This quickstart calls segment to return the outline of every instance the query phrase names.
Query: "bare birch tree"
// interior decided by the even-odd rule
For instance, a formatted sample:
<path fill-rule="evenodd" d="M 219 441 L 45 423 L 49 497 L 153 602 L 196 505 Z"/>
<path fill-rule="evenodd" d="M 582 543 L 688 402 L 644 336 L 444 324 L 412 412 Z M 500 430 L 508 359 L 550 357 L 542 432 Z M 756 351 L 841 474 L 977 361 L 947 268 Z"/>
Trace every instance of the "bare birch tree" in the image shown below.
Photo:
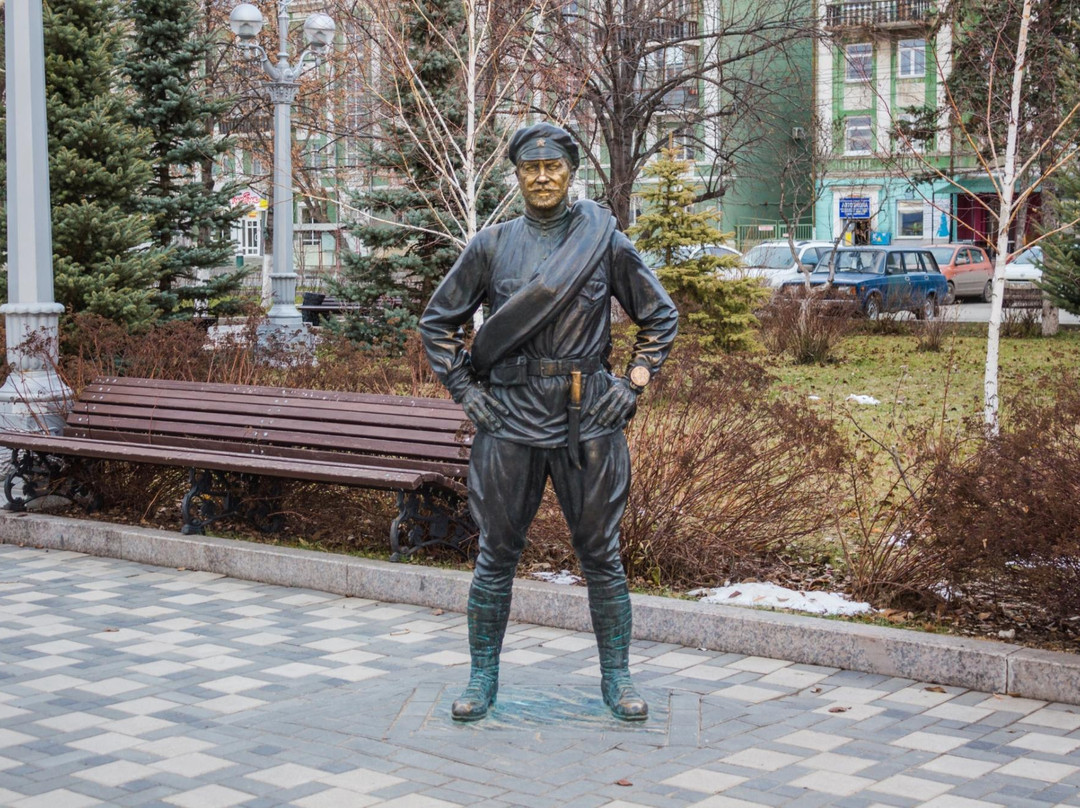
<path fill-rule="evenodd" d="M 809 63 L 809 38 L 813 28 L 810 4 L 796 0 L 726 3 L 696 0 L 601 0 L 595 3 L 562 0 L 543 21 L 544 36 L 536 42 L 545 62 L 560 79 L 559 85 L 538 85 L 532 100 L 535 111 L 557 120 L 571 122 L 584 147 L 585 157 L 602 186 L 604 198 L 623 227 L 629 225 L 632 188 L 645 164 L 669 143 L 671 135 L 700 166 L 707 166 L 696 202 L 720 199 L 738 168 L 754 169 L 749 155 L 755 148 L 776 149 L 772 138 L 788 139 L 793 122 L 784 113 L 798 99 L 804 111 L 810 99 L 809 78 L 803 66 Z M 805 48 L 805 59 L 800 58 L 798 48 Z"/>

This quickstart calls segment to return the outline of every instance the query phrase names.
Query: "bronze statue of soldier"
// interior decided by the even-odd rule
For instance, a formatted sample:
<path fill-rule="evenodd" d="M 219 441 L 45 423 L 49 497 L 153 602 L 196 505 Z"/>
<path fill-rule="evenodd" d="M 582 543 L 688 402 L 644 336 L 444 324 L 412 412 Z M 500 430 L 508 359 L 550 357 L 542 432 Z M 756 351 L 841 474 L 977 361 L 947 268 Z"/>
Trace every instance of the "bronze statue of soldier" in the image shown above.
<path fill-rule="evenodd" d="M 570 133 L 547 122 L 517 130 L 508 147 L 524 199 L 525 215 L 478 232 L 434 293 L 419 324 L 430 366 L 476 426 L 469 471 L 469 507 L 479 529 L 479 549 L 467 609 L 472 666 L 468 686 L 451 707 L 454 720 L 469 721 L 485 718 L 496 698 L 501 647 L 509 614 L 513 576 L 547 480 L 551 479 L 588 587 L 590 613 L 598 645 L 604 702 L 620 720 L 645 720 L 649 707 L 631 681 L 628 667 L 632 610 L 619 548 L 619 524 L 625 508 L 630 482 L 630 459 L 624 432 L 640 394 L 667 357 L 678 326 L 675 305 L 606 209 L 587 199 L 568 204 L 568 191 L 579 162 L 578 149 Z M 614 296 L 639 329 L 625 376 L 610 373 L 610 298 Z M 491 312 L 466 352 L 462 327 L 485 302 Z"/>

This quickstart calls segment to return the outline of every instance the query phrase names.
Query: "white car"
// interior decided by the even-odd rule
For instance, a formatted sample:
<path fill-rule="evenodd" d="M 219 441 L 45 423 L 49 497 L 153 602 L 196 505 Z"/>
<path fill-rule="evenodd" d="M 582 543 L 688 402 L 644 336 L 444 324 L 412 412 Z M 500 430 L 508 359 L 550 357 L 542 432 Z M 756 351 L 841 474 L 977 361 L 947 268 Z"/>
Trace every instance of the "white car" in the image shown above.
<path fill-rule="evenodd" d="M 1034 246 L 1026 249 L 1005 265 L 1005 280 L 1009 285 L 1024 287 L 1033 287 L 1042 277 L 1043 250 L 1041 246 Z"/>
<path fill-rule="evenodd" d="M 743 257 L 743 274 L 761 278 L 767 282 L 770 287 L 778 288 L 788 281 L 802 277 L 800 262 L 812 270 L 834 247 L 834 243 L 827 241 L 794 241 L 794 254 L 791 245 L 787 240 L 765 241 L 750 249 Z"/>

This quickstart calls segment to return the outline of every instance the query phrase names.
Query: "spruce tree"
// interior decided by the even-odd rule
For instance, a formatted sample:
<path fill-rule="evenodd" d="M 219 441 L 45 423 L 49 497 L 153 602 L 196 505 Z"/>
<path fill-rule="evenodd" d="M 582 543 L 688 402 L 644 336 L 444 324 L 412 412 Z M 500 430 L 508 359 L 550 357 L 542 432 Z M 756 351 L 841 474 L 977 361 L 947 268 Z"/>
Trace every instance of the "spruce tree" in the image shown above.
<path fill-rule="evenodd" d="M 767 291 L 757 279 L 745 277 L 723 278 L 718 270 L 738 267 L 738 258 L 707 254 L 702 247 L 723 241 L 726 235 L 717 227 L 718 215 L 713 210 L 696 211 L 692 209 L 696 193 L 691 175 L 693 162 L 678 160 L 676 150 L 666 148 L 658 159 L 646 166 L 642 173 L 646 182 L 640 193 L 648 208 L 627 231 L 640 252 L 659 256 L 657 275 L 677 303 L 684 323 L 700 334 L 703 344 L 713 349 L 732 351 L 753 346 L 753 327 L 758 323 L 752 312 L 767 295 Z"/>
<path fill-rule="evenodd" d="M 1074 163 L 1067 172 L 1057 174 L 1055 194 L 1050 201 L 1053 218 L 1066 228 L 1048 237 L 1044 242 L 1043 276 L 1040 284 L 1055 304 L 1073 314 L 1080 314 L 1080 223 L 1080 168 Z"/>
<path fill-rule="evenodd" d="M 447 41 L 462 46 L 467 33 L 460 0 L 419 0 L 409 12 L 403 34 L 415 75 L 389 74 L 384 98 L 400 99 L 380 127 L 381 136 L 366 152 L 365 159 L 376 178 L 389 182 L 354 197 L 353 205 L 373 217 L 351 229 L 363 250 L 345 257 L 341 280 L 330 285 L 336 295 L 362 304 L 362 314 L 342 319 L 341 326 L 348 336 L 362 345 L 398 349 L 413 330 L 427 300 L 462 250 L 448 234 L 459 230 L 451 220 L 444 199 L 460 192 L 444 180 L 431 162 L 432 155 L 451 155 L 454 149 L 422 147 L 424 143 L 440 144 L 450 130 L 456 139 L 465 130 L 464 81 Z M 481 186 L 477 203 L 478 219 L 483 222 L 494 211 L 506 187 L 492 180 Z M 446 129 L 428 126 L 430 116 L 419 113 L 418 86 L 434 101 Z M 460 161 L 451 158 L 453 172 L 460 172 Z"/>
<path fill-rule="evenodd" d="M 47 105 L 56 300 L 75 312 L 92 312 L 134 327 L 147 323 L 154 315 L 150 296 L 162 256 L 149 245 L 149 218 L 139 210 L 139 197 L 150 178 L 150 164 L 145 158 L 147 138 L 126 120 L 130 97 L 120 85 L 119 56 L 121 39 L 115 5 L 107 0 L 50 0 L 44 11 Z"/>
<path fill-rule="evenodd" d="M 1067 166 L 1051 175 L 1047 184 L 1048 210 L 1043 218 L 1046 225 L 1059 230 L 1046 238 L 1044 245 L 1043 277 L 1040 284 L 1054 303 L 1072 314 L 1080 314 L 1080 167 L 1074 158 Z M 1057 92 L 1059 105 L 1074 105 L 1080 101 L 1080 34 L 1080 4 L 1077 4 L 1077 13 L 1061 26 L 1062 31 L 1071 34 L 1057 47 Z M 1060 159 L 1061 152 L 1075 147 L 1075 141 L 1064 138 L 1055 142 L 1055 157 Z"/>
<path fill-rule="evenodd" d="M 208 281 L 198 282 L 198 271 L 228 264 L 234 253 L 229 228 L 246 210 L 229 206 L 229 199 L 238 191 L 236 184 L 214 189 L 213 167 L 216 160 L 232 148 L 232 141 L 214 135 L 214 121 L 229 109 L 230 99 L 212 94 L 202 78 L 212 45 L 211 35 L 202 31 L 202 14 L 194 0 L 132 0 L 128 8 L 133 25 L 133 36 L 125 58 L 125 69 L 136 98 L 130 112 L 131 123 L 149 132 L 153 176 L 140 205 L 152 220 L 152 240 L 165 254 L 157 277 L 154 304 L 164 318 L 190 317 L 196 307 L 215 315 L 233 314 L 241 308 L 237 294 L 246 271 L 225 272 Z"/>

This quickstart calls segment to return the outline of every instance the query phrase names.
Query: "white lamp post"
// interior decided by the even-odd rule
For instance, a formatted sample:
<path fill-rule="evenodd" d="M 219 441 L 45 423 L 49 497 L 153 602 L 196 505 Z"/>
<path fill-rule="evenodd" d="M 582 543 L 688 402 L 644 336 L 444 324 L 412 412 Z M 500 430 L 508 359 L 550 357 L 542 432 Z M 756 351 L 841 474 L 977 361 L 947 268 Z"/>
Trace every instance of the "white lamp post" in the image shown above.
<path fill-rule="evenodd" d="M 312 13 L 304 22 L 304 33 L 308 46 L 293 66 L 288 61 L 288 10 L 291 0 L 278 0 L 278 21 L 279 47 L 276 65 L 256 40 L 264 24 L 263 15 L 257 7 L 249 3 L 242 3 L 234 8 L 230 15 L 230 26 L 239 41 L 239 46 L 247 50 L 250 58 L 261 58 L 263 67 L 270 79 L 266 87 L 274 107 L 273 238 L 273 264 L 270 277 L 273 301 L 269 316 L 271 326 L 280 330 L 301 329 L 302 317 L 295 305 L 297 275 L 294 270 L 293 253 L 293 195 L 291 141 L 291 108 L 298 90 L 298 79 L 305 69 L 305 63 L 310 56 L 313 65 L 321 61 L 333 43 L 335 22 L 324 13 Z"/>
<path fill-rule="evenodd" d="M 36 0 L 12 2 L 5 3 L 6 91 L 8 302 L 0 308 L 6 327 L 6 357 L 12 369 L 0 390 L 0 428 L 24 431 L 56 431 L 62 424 L 61 412 L 72 394 L 56 373 L 58 325 L 63 306 L 54 302 L 51 221 L 45 93 L 43 18 L 42 3 Z"/>

